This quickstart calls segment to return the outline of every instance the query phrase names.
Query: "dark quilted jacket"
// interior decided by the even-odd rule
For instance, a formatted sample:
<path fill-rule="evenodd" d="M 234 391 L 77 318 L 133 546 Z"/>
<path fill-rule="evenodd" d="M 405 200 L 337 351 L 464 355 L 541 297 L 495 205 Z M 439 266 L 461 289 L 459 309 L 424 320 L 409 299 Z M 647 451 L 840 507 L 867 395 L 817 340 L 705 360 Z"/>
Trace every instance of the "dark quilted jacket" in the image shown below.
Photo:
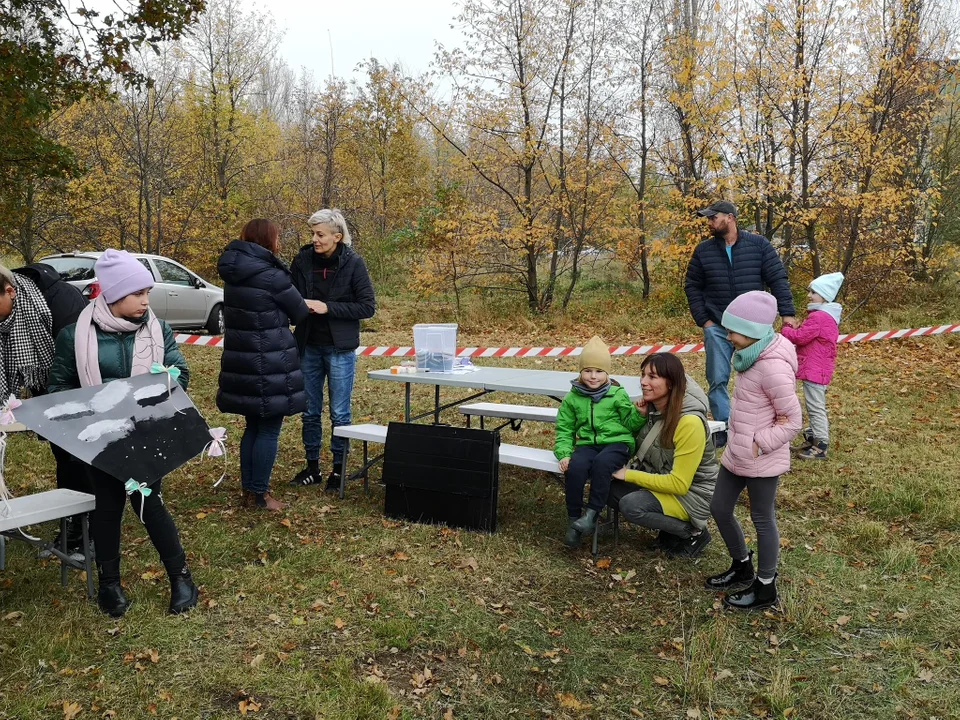
<path fill-rule="evenodd" d="M 237 240 L 229 244 L 218 261 L 218 273 L 224 284 L 224 313 L 225 331 L 217 403 L 220 411 L 248 416 L 270 417 L 300 414 L 307 407 L 298 351 L 290 326 L 291 322 L 300 323 L 308 316 L 308 310 L 303 299 L 292 284 L 290 272 L 282 262 L 268 250 L 254 243 Z"/>
<path fill-rule="evenodd" d="M 130 377 L 133 366 L 133 354 L 136 332 L 120 333 L 107 332 L 95 326 L 97 337 L 99 366 L 102 382 L 106 383 L 118 379 Z M 47 390 L 52 393 L 81 388 L 76 361 L 76 323 L 66 326 L 57 337 L 53 362 L 50 371 Z M 175 366 L 181 370 L 177 382 L 187 391 L 190 375 L 186 361 L 177 344 L 172 330 L 163 319 L 159 319 L 165 343 L 163 364 L 168 367 Z"/>
<path fill-rule="evenodd" d="M 341 351 L 354 350 L 360 345 L 360 320 L 373 317 L 376 307 L 374 290 L 364 260 L 349 246 L 341 246 L 339 264 L 330 286 L 327 300 L 329 327 L 336 348 Z M 304 298 L 311 298 L 313 293 L 312 274 L 314 250 L 312 244 L 301 248 L 291 267 L 294 285 Z M 308 333 L 309 321 L 297 324 L 296 337 L 302 353 Z"/>
<path fill-rule="evenodd" d="M 688 265 L 685 284 L 685 291 L 692 316 L 698 326 L 702 326 L 710 320 L 719 325 L 724 311 L 734 298 L 749 291 L 768 289 L 777 299 L 778 311 L 781 316 L 795 316 L 795 310 L 786 271 L 777 253 L 768 240 L 762 236 L 739 230 L 737 242 L 731 247 L 732 263 L 727 257 L 725 242 L 722 238 L 710 238 L 698 244 Z"/>
<path fill-rule="evenodd" d="M 50 265 L 43 263 L 36 263 L 13 270 L 18 274 L 26 277 L 34 282 L 46 301 L 52 315 L 52 334 L 55 341 L 61 329 L 77 322 L 79 315 L 87 305 L 88 301 L 77 288 L 62 280 L 58 272 Z"/>

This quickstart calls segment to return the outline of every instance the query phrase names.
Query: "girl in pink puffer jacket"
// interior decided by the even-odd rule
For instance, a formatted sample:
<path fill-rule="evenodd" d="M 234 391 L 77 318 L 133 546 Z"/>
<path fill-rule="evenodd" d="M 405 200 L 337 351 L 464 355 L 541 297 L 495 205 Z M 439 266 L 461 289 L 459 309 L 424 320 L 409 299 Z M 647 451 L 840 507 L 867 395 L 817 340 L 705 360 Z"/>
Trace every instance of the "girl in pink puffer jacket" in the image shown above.
<path fill-rule="evenodd" d="M 826 460 L 829 443 L 829 426 L 825 399 L 826 391 L 834 373 L 839 335 L 838 325 L 841 317 L 842 307 L 835 300 L 844 278 L 842 273 L 837 272 L 817 277 L 810 283 L 808 295 L 808 316 L 797 329 L 785 325 L 781 333 L 796 346 L 798 365 L 797 377 L 802 381 L 809 426 L 804 432 L 804 444 L 798 449 L 800 459 L 817 460 Z"/>
<path fill-rule="evenodd" d="M 790 469 L 789 443 L 801 427 L 802 414 L 795 390 L 797 363 L 796 351 L 791 343 L 772 329 L 777 313 L 777 300 L 767 292 L 751 291 L 734 298 L 724 313 L 722 323 L 735 350 L 731 365 L 737 371 L 728 426 L 728 442 L 721 459 L 721 467 L 711 504 L 711 511 L 733 561 L 728 571 L 707 578 L 704 585 L 711 590 L 730 589 L 722 601 L 728 607 L 751 610 L 772 606 L 777 602 L 776 571 L 779 553 L 779 537 L 775 516 L 775 497 L 780 475 Z M 734 515 L 734 508 L 745 487 L 750 498 L 751 516 L 757 532 L 758 564 L 756 575 L 753 570 L 752 551 L 748 553 L 742 530 Z"/>

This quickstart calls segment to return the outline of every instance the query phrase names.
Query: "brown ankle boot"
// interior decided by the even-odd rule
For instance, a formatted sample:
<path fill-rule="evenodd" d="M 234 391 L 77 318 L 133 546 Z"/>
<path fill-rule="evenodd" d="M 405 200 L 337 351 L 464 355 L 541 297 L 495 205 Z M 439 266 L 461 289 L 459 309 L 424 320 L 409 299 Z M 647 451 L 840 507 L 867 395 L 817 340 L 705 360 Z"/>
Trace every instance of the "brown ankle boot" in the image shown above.
<path fill-rule="evenodd" d="M 241 493 L 240 507 L 246 509 L 256 508 L 256 494 L 250 491 L 244 489 Z"/>
<path fill-rule="evenodd" d="M 262 509 L 273 511 L 278 511 L 283 510 L 286 506 L 286 504 L 279 501 L 272 497 L 269 492 L 262 494 L 262 498 L 257 496 L 257 506 Z"/>

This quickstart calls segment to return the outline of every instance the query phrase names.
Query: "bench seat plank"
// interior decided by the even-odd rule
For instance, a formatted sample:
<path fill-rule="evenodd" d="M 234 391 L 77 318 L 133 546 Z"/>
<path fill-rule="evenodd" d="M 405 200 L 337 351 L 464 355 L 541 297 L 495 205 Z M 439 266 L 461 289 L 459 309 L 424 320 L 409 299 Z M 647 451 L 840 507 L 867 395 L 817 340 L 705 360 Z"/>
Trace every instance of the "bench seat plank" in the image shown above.
<path fill-rule="evenodd" d="M 64 489 L 57 489 L 20 497 L 12 498 L 9 502 L 10 512 L 4 503 L 0 503 L 0 532 L 59 519 L 65 517 L 93 511 L 95 507 L 95 495 Z"/>
<path fill-rule="evenodd" d="M 556 422 L 557 408 L 541 407 L 511 404 L 489 403 L 475 403 L 467 405 L 461 405 L 458 409 L 462 415 L 490 417 L 552 423 Z"/>

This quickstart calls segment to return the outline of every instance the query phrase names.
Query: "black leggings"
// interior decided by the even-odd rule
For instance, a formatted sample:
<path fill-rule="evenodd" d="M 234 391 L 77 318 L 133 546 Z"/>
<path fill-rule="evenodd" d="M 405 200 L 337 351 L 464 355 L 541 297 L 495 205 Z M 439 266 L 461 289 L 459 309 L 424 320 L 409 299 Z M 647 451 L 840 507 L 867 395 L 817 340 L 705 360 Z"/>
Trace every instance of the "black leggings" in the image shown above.
<path fill-rule="evenodd" d="M 127 496 L 123 482 L 91 466 L 87 466 L 87 472 L 96 500 L 96 507 L 92 514 L 90 527 L 98 558 L 108 562 L 120 556 L 121 523 Z M 151 486 L 152 493 L 145 498 L 139 491 L 130 495 L 130 504 L 139 520 L 142 511 L 143 523 L 153 544 L 162 560 L 174 559 L 183 553 L 177 528 L 172 517 L 163 503 L 161 480 Z"/>
<path fill-rule="evenodd" d="M 51 444 L 51 450 L 56 462 L 56 480 L 58 489 L 67 489 L 87 493 L 92 493 L 89 476 L 87 471 L 88 466 L 57 445 Z"/>

